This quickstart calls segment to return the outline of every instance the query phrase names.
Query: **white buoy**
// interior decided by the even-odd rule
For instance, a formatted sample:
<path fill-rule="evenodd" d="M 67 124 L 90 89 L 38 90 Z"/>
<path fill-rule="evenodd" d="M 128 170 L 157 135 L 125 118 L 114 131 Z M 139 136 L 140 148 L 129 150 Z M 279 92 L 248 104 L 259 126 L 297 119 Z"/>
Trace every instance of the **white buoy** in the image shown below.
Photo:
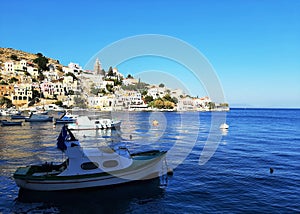
<path fill-rule="evenodd" d="M 220 125 L 220 129 L 228 129 L 229 127 L 229 125 L 225 123 L 223 123 Z"/>

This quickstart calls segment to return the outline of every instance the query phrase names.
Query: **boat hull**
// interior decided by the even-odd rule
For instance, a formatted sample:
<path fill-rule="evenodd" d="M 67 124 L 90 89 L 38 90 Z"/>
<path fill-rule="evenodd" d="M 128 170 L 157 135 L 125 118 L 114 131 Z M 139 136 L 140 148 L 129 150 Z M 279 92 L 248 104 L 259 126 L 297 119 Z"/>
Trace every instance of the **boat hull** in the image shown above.
<path fill-rule="evenodd" d="M 55 119 L 55 124 L 65 124 L 74 123 L 77 121 L 75 120 L 65 120 L 57 119 L 56 121 Z"/>
<path fill-rule="evenodd" d="M 53 120 L 53 118 L 51 117 L 47 118 L 37 119 L 31 118 L 27 118 L 26 117 L 25 122 L 52 122 Z"/>
<path fill-rule="evenodd" d="M 4 126 L 22 126 L 22 121 L 18 122 L 6 121 L 1 121 L 1 125 Z"/>
<path fill-rule="evenodd" d="M 106 172 L 96 174 L 84 175 L 66 176 L 42 177 L 38 177 L 34 178 L 26 175 L 20 176 L 15 173 L 14 176 L 15 181 L 18 186 L 25 189 L 41 191 L 50 191 L 67 190 L 87 188 L 97 187 L 101 187 L 120 184 L 140 180 L 146 180 L 156 178 L 162 175 L 163 171 L 164 163 L 166 152 L 159 152 L 161 153 L 152 158 L 143 159 L 141 155 L 137 156 L 134 164 L 126 169 L 108 173 Z"/>

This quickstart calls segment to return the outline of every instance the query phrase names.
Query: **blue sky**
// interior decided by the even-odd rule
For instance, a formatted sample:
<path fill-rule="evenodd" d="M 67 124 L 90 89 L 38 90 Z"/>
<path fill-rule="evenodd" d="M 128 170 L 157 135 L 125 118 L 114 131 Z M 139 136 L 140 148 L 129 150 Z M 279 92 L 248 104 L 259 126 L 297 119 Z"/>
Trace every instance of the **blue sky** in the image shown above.
<path fill-rule="evenodd" d="M 178 38 L 197 48 L 211 63 L 220 79 L 227 101 L 233 106 L 272 107 L 300 107 L 300 1 L 296 0 L 226 0 L 201 1 L 193 0 L 184 1 L 174 0 L 131 1 L 127 0 L 107 1 L 62 1 L 54 0 L 36 1 L 30 0 L 24 1 L 1 1 L 0 26 L 0 46 L 13 48 L 35 53 L 40 52 L 49 57 L 59 59 L 61 63 L 67 65 L 70 61 L 80 63 L 83 67 L 93 55 L 111 43 L 127 37 L 143 34 L 162 34 Z M 134 61 L 118 69 L 125 74 L 142 72 L 134 67 Z M 185 82 L 183 84 L 189 85 L 193 80 L 185 80 L 186 75 L 173 69 L 173 75 Z M 194 86 L 190 90 L 193 96 L 203 96 L 203 91 Z M 167 63 L 162 67 L 165 71 Z M 155 70 L 160 69 L 154 66 Z"/>

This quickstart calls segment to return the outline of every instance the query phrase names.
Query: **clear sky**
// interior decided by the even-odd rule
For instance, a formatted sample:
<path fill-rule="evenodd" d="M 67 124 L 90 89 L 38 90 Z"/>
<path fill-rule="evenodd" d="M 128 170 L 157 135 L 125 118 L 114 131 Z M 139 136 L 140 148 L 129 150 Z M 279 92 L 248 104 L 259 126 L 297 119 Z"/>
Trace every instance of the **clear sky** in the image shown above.
<path fill-rule="evenodd" d="M 78 1 L 42 0 L 15 0 L 13 1 L 1 1 L 0 26 L 0 46 L 12 48 L 34 53 L 40 52 L 49 57 L 59 59 L 61 63 L 66 65 L 70 62 L 76 62 L 84 66 L 93 55 L 106 46 L 114 42 L 127 37 L 143 34 L 162 34 L 178 38 L 197 48 L 210 62 L 214 68 L 222 84 L 227 101 L 233 106 L 270 107 L 300 107 L 300 0 L 214 0 L 210 1 L 194 0 L 154 0 L 148 1 L 134 0 L 106 0 L 102 1 L 94 0 Z M 138 72 L 133 63 L 118 69 L 125 74 Z M 202 92 L 191 88 L 192 95 L 203 96 Z M 185 74 L 175 72 L 175 76 L 184 81 Z"/>

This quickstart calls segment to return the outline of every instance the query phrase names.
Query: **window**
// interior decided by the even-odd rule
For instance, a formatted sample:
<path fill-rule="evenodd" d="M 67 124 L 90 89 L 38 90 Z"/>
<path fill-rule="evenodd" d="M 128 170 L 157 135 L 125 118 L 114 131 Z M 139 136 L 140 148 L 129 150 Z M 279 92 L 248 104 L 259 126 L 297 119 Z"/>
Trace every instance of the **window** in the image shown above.
<path fill-rule="evenodd" d="M 103 167 L 110 168 L 118 166 L 118 161 L 114 160 L 107 160 L 109 161 L 104 161 L 103 163 Z"/>
<path fill-rule="evenodd" d="M 86 162 L 82 164 L 81 163 L 81 168 L 84 170 L 90 170 L 97 169 L 99 167 L 98 163 L 94 162 Z"/>

